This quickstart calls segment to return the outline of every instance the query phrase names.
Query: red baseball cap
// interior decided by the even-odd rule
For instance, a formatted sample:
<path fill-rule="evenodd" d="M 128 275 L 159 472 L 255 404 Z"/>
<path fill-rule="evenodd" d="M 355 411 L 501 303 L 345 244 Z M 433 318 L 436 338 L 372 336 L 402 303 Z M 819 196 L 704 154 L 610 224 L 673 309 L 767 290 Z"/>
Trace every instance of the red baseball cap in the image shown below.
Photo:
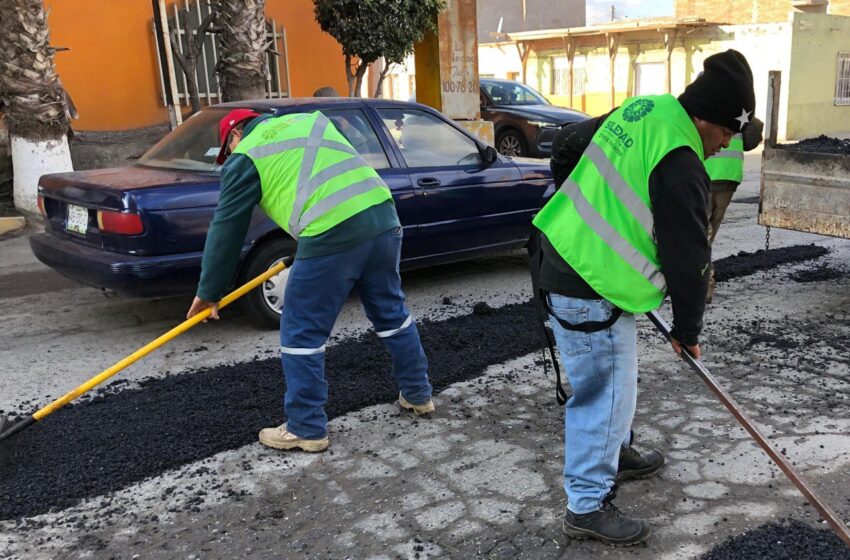
<path fill-rule="evenodd" d="M 216 159 L 216 163 L 220 165 L 223 164 L 227 157 L 227 139 L 231 131 L 242 122 L 246 120 L 258 117 L 260 114 L 249 109 L 234 109 L 219 121 L 219 131 L 221 146 L 220 151 Z"/>

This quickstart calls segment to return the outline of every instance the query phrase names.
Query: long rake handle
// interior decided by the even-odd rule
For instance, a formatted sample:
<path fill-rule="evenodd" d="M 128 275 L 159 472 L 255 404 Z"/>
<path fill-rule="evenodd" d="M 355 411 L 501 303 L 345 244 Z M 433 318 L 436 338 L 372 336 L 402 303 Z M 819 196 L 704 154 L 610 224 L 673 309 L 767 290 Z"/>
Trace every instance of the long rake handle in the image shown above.
<path fill-rule="evenodd" d="M 701 361 L 693 357 L 687 350 L 683 348 L 682 357 L 705 383 L 760 446 L 770 457 L 842 540 L 850 548 L 850 531 L 830 506 L 817 495 L 814 490 L 803 477 L 783 455 L 779 453 L 776 449 L 735 401 L 717 382 Z M 671 337 L 670 329 L 664 320 L 656 312 L 652 311 L 646 314 L 662 335 L 670 342 Z"/>
<path fill-rule="evenodd" d="M 76 388 L 35 412 L 27 419 L 20 422 L 0 435 L 0 440 L 5 439 L 18 432 L 37 421 L 41 420 L 116 374 L 209 317 L 212 310 L 207 309 L 183 322 Z M 286 268 L 285 262 L 279 262 L 268 270 L 224 297 L 219 303 L 219 308 L 225 307 L 272 277 L 278 274 Z"/>

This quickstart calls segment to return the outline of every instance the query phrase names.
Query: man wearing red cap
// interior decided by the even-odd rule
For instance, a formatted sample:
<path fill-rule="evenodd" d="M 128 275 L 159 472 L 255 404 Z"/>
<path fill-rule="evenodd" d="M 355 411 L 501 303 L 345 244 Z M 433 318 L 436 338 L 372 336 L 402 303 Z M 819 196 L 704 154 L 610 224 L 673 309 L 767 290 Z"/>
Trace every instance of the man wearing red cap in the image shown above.
<path fill-rule="evenodd" d="M 188 318 L 210 307 L 212 319 L 218 319 L 218 302 L 233 279 L 254 208 L 258 205 L 299 244 L 288 278 L 281 318 L 281 358 L 286 384 L 284 405 L 288 423 L 260 431 L 260 443 L 278 449 L 300 449 L 314 453 L 328 448 L 327 418 L 324 409 L 329 390 L 324 373 L 325 344 L 343 304 L 355 287 L 373 327 L 392 353 L 394 377 L 399 386 L 399 405 L 421 416 L 434 410 L 425 356 L 414 320 L 405 306 L 399 271 L 402 231 L 389 188 L 328 119 L 319 112 L 292 114 L 275 117 L 237 108 L 220 120 L 221 149 L 216 162 L 223 164 L 219 202 L 207 235 L 198 292 L 187 314 Z"/>

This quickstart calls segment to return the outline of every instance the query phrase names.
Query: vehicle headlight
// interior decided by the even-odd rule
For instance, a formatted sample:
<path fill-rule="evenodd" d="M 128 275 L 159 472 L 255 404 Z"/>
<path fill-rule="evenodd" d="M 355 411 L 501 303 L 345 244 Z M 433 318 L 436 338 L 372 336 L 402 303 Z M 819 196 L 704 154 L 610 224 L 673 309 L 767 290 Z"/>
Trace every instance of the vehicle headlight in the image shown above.
<path fill-rule="evenodd" d="M 533 126 L 540 128 L 557 128 L 560 126 L 555 123 L 544 121 L 531 121 L 531 120 L 527 122 Z"/>

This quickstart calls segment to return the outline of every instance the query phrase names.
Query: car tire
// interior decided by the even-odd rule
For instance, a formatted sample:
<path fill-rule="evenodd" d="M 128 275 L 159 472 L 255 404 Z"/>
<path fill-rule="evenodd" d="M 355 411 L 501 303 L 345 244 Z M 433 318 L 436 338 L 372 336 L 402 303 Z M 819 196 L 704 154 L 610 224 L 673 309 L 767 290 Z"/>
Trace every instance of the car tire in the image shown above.
<path fill-rule="evenodd" d="M 242 306 L 250 322 L 261 328 L 270 330 L 279 328 L 285 286 L 289 271 L 288 268 L 242 297 Z M 264 242 L 250 253 L 240 275 L 239 286 L 258 276 L 280 261 L 285 261 L 290 266 L 295 253 L 296 242 L 287 238 L 276 238 Z"/>
<path fill-rule="evenodd" d="M 509 129 L 499 135 L 496 142 L 497 151 L 501 154 L 510 157 L 522 157 L 528 155 L 527 143 L 519 131 L 513 129 Z"/>

